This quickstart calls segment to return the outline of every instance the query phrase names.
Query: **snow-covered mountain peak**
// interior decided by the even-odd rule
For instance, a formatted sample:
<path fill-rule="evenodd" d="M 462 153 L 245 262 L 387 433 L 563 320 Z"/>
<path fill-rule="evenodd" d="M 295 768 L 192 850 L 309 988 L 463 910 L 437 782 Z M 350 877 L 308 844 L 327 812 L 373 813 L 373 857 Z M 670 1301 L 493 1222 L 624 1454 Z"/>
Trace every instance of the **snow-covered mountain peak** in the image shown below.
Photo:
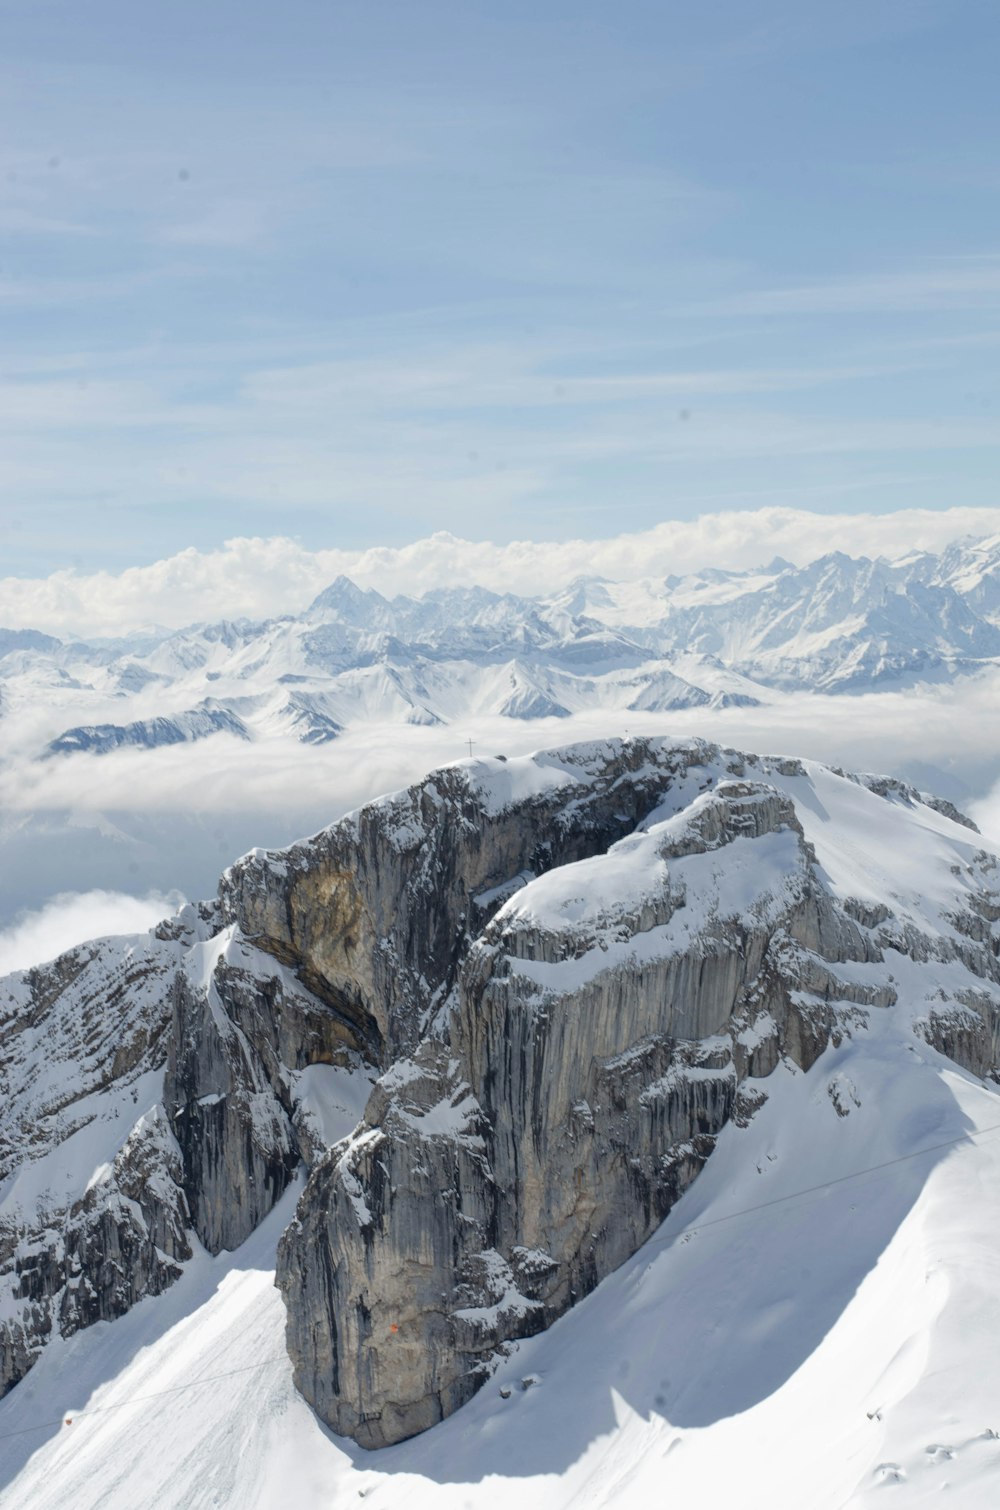
<path fill-rule="evenodd" d="M 61 643 L 58 639 L 31 629 L 7 629 L 0 626 L 0 659 L 18 651 L 55 651 L 61 648 Z"/>
<path fill-rule="evenodd" d="M 0 687 L 9 737 L 22 721 L 41 730 L 35 751 L 107 750 L 163 742 L 209 737 L 241 727 L 240 738 L 325 740 L 368 720 L 447 724 L 471 715 L 535 719 L 605 709 L 627 714 L 704 706 L 776 703 L 793 692 L 860 693 L 955 681 L 1000 664 L 1000 542 L 999 538 L 956 544 L 937 557 L 917 552 L 890 562 L 832 552 L 800 568 L 781 560 L 744 572 L 709 568 L 687 576 L 619 582 L 591 575 L 547 596 L 526 597 L 466 584 L 391 599 L 340 576 L 302 614 L 258 622 L 239 620 L 193 626 L 152 644 L 106 647 L 20 639 L 0 653 Z M 188 717 L 212 697 L 215 725 Z M 295 706 L 281 693 L 294 685 Z"/>
<path fill-rule="evenodd" d="M 0 1339 L 9 1394 L 0 1406 L 0 1493 L 12 1507 L 252 1504 L 328 1504 L 330 1495 L 501 1508 L 645 1503 L 667 1491 L 724 1501 L 752 1461 L 749 1506 L 838 1510 L 913 1481 L 937 1497 L 954 1477 L 970 1506 L 985 1510 L 1000 1461 L 988 1423 L 1000 1378 L 991 1349 L 994 1158 L 974 1140 L 997 1121 L 1000 877 L 996 849 L 944 806 L 900 782 L 688 740 L 621 739 L 446 766 L 285 850 L 254 850 L 225 872 L 215 901 L 186 909 L 145 936 L 100 940 L 0 983 Z"/>
<path fill-rule="evenodd" d="M 388 601 L 374 589 L 359 587 L 351 578 L 341 574 L 331 584 L 315 597 L 306 612 L 309 617 L 331 614 L 356 627 L 371 627 L 376 623 L 383 623 L 383 613 L 389 609 Z"/>

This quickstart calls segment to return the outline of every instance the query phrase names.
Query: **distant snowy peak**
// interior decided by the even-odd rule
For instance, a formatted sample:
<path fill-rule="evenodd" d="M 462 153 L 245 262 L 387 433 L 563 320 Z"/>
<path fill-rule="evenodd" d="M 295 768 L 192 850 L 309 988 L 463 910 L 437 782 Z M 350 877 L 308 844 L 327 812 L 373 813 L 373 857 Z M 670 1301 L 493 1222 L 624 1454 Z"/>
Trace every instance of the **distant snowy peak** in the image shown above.
<path fill-rule="evenodd" d="M 360 588 L 348 576 L 341 575 L 313 600 L 306 612 L 306 617 L 313 619 L 330 615 L 356 627 L 370 628 L 375 624 L 381 625 L 391 613 L 390 603 L 374 589 Z"/>
<path fill-rule="evenodd" d="M 38 631 L 27 629 L 13 630 L 0 627 L 0 659 L 18 650 L 51 651 L 57 650 L 61 644 L 59 640 Z"/>
<path fill-rule="evenodd" d="M 612 584 L 606 578 L 590 576 L 580 576 L 572 580 L 566 588 L 553 599 L 553 604 L 568 614 L 577 616 L 606 611 L 615 607 L 615 600 L 611 590 Z"/>
<path fill-rule="evenodd" d="M 390 599 L 341 575 L 301 615 L 194 625 L 178 633 L 128 644 L 65 644 L 31 631 L 0 631 L 0 700 L 9 728 L 21 709 L 50 708 L 49 751 L 104 753 L 122 746 L 153 747 L 227 733 L 243 739 L 293 737 L 310 744 L 332 740 L 345 728 L 369 721 L 442 724 L 473 715 L 536 720 L 601 709 L 635 713 L 773 701 L 788 692 L 858 693 L 954 680 L 1000 661 L 1000 542 L 1000 536 L 956 543 L 939 555 L 916 551 L 895 560 L 856 558 L 837 550 L 798 568 L 780 558 L 743 572 L 709 568 L 687 576 L 617 582 L 597 576 L 579 577 L 551 596 L 530 598 L 469 584 Z"/>
<path fill-rule="evenodd" d="M 550 694 L 522 667 L 514 662 L 509 670 L 509 693 L 498 710 L 502 716 L 527 720 L 549 717 L 569 717 L 569 710 L 554 700 Z"/>
<path fill-rule="evenodd" d="M 715 701 L 709 693 L 693 685 L 668 670 L 663 670 L 642 681 L 641 690 L 629 705 L 629 711 L 660 712 L 707 705 Z"/>
<path fill-rule="evenodd" d="M 245 740 L 250 737 L 244 723 L 228 709 L 203 706 L 169 718 L 161 717 L 123 725 L 105 724 L 72 728 L 49 743 L 49 754 L 64 754 L 86 752 L 102 754 L 114 749 L 131 746 L 149 749 L 196 741 L 218 733 L 226 733 Z"/>

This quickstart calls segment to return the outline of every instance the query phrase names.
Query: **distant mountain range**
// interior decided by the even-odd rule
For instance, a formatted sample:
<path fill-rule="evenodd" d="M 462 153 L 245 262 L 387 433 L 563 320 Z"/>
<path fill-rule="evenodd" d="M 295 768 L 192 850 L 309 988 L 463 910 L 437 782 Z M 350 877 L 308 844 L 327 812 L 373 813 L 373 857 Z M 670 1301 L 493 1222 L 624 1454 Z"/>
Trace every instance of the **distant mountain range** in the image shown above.
<path fill-rule="evenodd" d="M 10 729 L 23 708 L 46 709 L 51 723 L 36 753 L 52 756 L 184 743 L 224 733 L 246 740 L 289 737 L 307 744 L 327 743 L 349 726 L 372 721 L 428 725 L 493 714 L 523 721 L 601 708 L 639 713 L 769 702 L 788 692 L 855 694 L 957 679 L 1000 660 L 1000 541 L 1000 536 L 956 543 L 940 554 L 917 552 L 892 561 L 831 553 L 801 568 L 780 559 L 743 573 L 708 568 L 695 574 L 626 583 L 585 576 L 547 597 L 523 597 L 474 585 L 391 599 L 340 576 L 299 615 L 199 624 L 158 638 L 66 643 L 32 630 L 0 630 L 0 713 Z"/>

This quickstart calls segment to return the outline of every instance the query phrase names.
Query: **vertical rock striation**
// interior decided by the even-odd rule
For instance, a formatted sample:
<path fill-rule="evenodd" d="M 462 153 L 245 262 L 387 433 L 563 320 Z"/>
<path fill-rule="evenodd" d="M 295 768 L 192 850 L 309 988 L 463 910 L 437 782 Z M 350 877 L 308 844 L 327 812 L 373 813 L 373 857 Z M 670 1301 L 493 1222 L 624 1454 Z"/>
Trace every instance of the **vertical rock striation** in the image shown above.
<path fill-rule="evenodd" d="M 805 771 L 794 762 L 758 761 L 702 747 L 693 761 L 657 768 L 654 746 L 638 766 L 658 771 L 646 829 L 585 860 L 565 863 L 516 891 L 468 946 L 430 1031 L 379 1080 L 357 1134 L 316 1166 L 281 1245 L 278 1268 L 298 1386 L 332 1427 L 374 1448 L 427 1428 L 472 1395 L 512 1340 L 546 1326 L 638 1248 L 699 1171 L 727 1122 L 745 1122 L 766 1095 L 766 1077 L 783 1058 L 806 1071 L 829 1043 L 864 1027 L 869 1013 L 897 1003 L 885 947 L 917 960 L 935 955 L 984 982 L 976 1007 L 956 996 L 924 1025 L 953 1051 L 970 1036 L 969 1016 L 980 1024 L 971 1053 L 982 1068 L 985 1024 L 996 1015 L 998 969 L 992 935 L 971 952 L 957 936 L 931 938 L 885 913 L 870 920 L 834 895 L 802 828 L 789 788 L 806 789 Z M 981 864 L 976 884 L 990 885 Z"/>
<path fill-rule="evenodd" d="M 198 1243 L 213 1252 L 238 1246 L 273 1208 L 303 1164 L 310 1173 L 278 1257 L 297 1386 L 334 1429 L 374 1448 L 425 1429 L 467 1401 L 517 1339 L 547 1326 L 639 1247 L 701 1170 L 724 1129 L 744 1126 L 767 1097 L 767 1077 L 781 1065 L 807 1072 L 829 1044 L 865 1031 L 875 1012 L 899 1012 L 917 1033 L 978 1075 L 995 1074 L 1000 1054 L 1000 892 L 996 862 L 954 812 L 898 783 L 732 752 L 697 741 L 635 740 L 583 745 L 518 760 L 462 763 L 366 808 L 289 850 L 250 853 L 223 876 L 217 901 L 184 911 L 145 938 L 104 940 L 0 985 L 0 1389 L 21 1378 L 49 1336 L 114 1317 L 173 1282 Z"/>
<path fill-rule="evenodd" d="M 175 940 L 145 938 L 104 940 L 72 950 L 53 963 L 0 981 L 0 1394 L 25 1374 L 48 1337 L 121 1315 L 144 1294 L 158 1294 L 179 1275 L 179 1263 L 191 1256 L 188 1215 L 176 1147 L 157 1101 L 169 1029 L 171 984 L 182 946 Z"/>
<path fill-rule="evenodd" d="M 384 1067 L 415 1046 L 454 981 L 469 944 L 511 890 L 536 875 L 600 852 L 632 831 L 665 789 L 700 760 L 697 744 L 676 747 L 639 742 L 579 746 L 535 759 L 532 782 L 516 793 L 499 762 L 489 781 L 477 781 L 463 766 L 437 771 L 413 788 L 371 804 L 309 840 L 278 852 L 254 851 L 226 873 L 219 890 L 224 920 L 295 972 L 303 984 L 340 1019 L 345 1042 Z"/>

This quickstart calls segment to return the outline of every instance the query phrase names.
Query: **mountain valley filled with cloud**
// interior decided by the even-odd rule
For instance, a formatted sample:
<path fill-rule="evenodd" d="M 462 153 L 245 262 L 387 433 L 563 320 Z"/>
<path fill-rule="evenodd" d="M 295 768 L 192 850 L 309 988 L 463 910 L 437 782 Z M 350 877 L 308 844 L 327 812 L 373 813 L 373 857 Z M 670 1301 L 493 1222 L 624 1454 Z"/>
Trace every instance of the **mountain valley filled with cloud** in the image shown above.
<path fill-rule="evenodd" d="M 738 1510 L 995 1510 L 1000 1500 L 1000 251 L 996 0 L 789 0 L 346 3 L 8 0 L 0 72 L 0 1496 L 1 1510 Z"/>

